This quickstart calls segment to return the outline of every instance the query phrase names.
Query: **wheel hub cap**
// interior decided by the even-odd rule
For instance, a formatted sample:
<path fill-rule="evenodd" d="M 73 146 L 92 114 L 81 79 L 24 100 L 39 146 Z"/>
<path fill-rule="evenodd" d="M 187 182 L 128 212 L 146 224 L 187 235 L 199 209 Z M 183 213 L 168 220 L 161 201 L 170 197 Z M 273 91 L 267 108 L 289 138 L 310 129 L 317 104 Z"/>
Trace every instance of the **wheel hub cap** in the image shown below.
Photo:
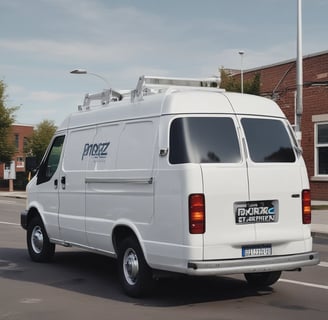
<path fill-rule="evenodd" d="M 31 238 L 32 241 L 31 241 L 33 249 L 36 253 L 41 253 L 43 246 L 43 234 L 40 226 L 36 226 L 33 230 Z"/>
<path fill-rule="evenodd" d="M 130 285 L 134 285 L 136 282 L 139 269 L 138 257 L 133 249 L 127 249 L 125 253 L 123 263 L 123 267 L 125 278 Z"/>

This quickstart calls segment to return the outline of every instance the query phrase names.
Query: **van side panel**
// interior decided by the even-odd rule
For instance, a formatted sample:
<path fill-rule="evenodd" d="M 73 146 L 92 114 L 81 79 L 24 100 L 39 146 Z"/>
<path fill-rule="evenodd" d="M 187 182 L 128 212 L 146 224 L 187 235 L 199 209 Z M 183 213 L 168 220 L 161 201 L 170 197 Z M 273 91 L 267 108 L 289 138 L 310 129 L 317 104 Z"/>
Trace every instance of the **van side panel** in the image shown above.
<path fill-rule="evenodd" d="M 157 119 L 152 119 L 140 120 L 99 126 L 93 143 L 98 144 L 102 142 L 109 143 L 104 158 L 89 158 L 88 169 L 86 180 L 86 229 L 89 246 L 108 252 L 114 253 L 111 235 L 114 224 L 122 219 L 136 226 L 144 237 L 142 230 L 152 222 L 153 216 L 153 203 L 154 185 L 152 177 L 153 165 L 154 144 L 157 137 Z"/>
<path fill-rule="evenodd" d="M 113 210 L 113 194 L 112 185 L 108 181 L 113 175 L 115 164 L 116 155 L 123 124 L 117 123 L 112 124 L 102 125 L 97 126 L 95 134 L 91 142 L 91 146 L 97 146 L 103 151 L 93 154 L 91 153 L 86 155 L 87 169 L 85 180 L 86 196 L 85 200 L 86 212 L 85 220 L 86 232 L 88 246 L 102 250 L 113 252 L 113 248 L 110 235 L 113 224 L 115 218 Z"/>

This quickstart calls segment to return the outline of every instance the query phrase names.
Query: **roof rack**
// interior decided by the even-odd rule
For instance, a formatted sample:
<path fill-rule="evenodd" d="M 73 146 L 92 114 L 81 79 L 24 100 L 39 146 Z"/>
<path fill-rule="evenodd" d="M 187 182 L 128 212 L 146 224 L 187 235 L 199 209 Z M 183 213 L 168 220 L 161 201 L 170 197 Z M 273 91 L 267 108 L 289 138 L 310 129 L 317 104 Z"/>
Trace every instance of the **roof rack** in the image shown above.
<path fill-rule="evenodd" d="M 131 101 L 134 101 L 136 99 L 141 100 L 143 96 L 162 92 L 170 87 L 180 87 L 213 88 L 218 88 L 220 83 L 220 77 L 200 78 L 183 78 L 161 77 L 148 76 L 142 75 L 144 76 L 140 76 L 135 90 L 131 91 Z"/>
<path fill-rule="evenodd" d="M 119 92 L 112 89 L 106 89 L 99 93 L 93 94 L 86 93 L 83 104 L 78 106 L 78 110 L 89 110 L 91 106 L 91 101 L 101 101 L 101 105 L 107 104 L 110 102 L 115 102 L 130 97 L 132 102 L 140 100 L 145 96 L 163 92 L 169 88 L 175 87 L 184 88 L 190 88 L 190 87 L 209 90 L 211 89 L 224 91 L 224 89 L 219 89 L 220 79 L 219 77 L 201 78 L 182 78 L 162 77 L 146 76 L 144 75 L 139 77 L 136 89 L 132 90 L 123 90 Z"/>
<path fill-rule="evenodd" d="M 83 105 L 78 107 L 79 110 L 88 110 L 90 109 L 90 105 L 92 101 L 98 101 L 100 100 L 102 105 L 108 104 L 109 102 L 113 102 L 122 100 L 124 96 L 120 93 L 112 89 L 106 89 L 99 93 L 93 94 L 86 93 L 84 100 Z"/>

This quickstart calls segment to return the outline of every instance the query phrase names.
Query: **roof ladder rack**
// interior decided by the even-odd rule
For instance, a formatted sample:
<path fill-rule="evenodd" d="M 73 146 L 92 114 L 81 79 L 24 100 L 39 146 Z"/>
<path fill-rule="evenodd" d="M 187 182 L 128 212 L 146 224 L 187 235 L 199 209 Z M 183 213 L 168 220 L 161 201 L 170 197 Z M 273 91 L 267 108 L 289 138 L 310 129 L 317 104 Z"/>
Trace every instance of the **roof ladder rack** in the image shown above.
<path fill-rule="evenodd" d="M 220 77 L 200 78 L 182 78 L 160 77 L 148 76 L 142 75 L 144 76 L 140 76 L 137 84 L 136 89 L 131 92 L 131 100 L 139 99 L 140 100 L 143 96 L 156 93 L 159 93 L 166 89 L 170 87 L 185 87 L 204 88 L 218 88 L 220 83 Z"/>
<path fill-rule="evenodd" d="M 82 106 L 79 106 L 79 110 L 88 110 L 90 109 L 90 105 L 92 101 L 101 101 L 101 105 L 103 105 L 107 104 L 112 101 L 118 101 L 122 100 L 123 96 L 118 92 L 114 90 L 110 89 L 106 89 L 102 91 L 102 92 L 94 94 L 88 94 L 88 92 L 85 96 L 84 101 Z"/>

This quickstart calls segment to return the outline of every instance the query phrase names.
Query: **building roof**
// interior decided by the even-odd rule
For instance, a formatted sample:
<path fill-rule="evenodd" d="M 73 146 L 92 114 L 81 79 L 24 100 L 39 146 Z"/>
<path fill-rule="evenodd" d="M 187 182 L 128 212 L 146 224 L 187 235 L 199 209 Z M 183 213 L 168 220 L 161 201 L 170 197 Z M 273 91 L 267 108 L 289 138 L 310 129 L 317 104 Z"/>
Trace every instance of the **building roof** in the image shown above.
<path fill-rule="evenodd" d="M 251 72 L 264 69 L 273 67 L 285 64 L 291 63 L 296 61 L 296 58 L 292 58 L 294 59 L 290 59 L 267 65 L 249 69 L 246 69 L 243 71 L 244 73 Z M 324 51 L 323 51 L 310 54 L 306 55 L 303 55 L 303 60 L 306 59 L 315 57 L 323 55 L 328 54 L 328 50 Z M 241 70 L 237 70 L 239 71 L 235 74 L 239 74 Z M 229 70 L 228 68 L 227 70 Z"/>
<path fill-rule="evenodd" d="M 27 124 L 17 123 L 13 123 L 12 126 L 28 127 L 30 127 L 34 128 L 36 126 L 34 125 Z"/>

